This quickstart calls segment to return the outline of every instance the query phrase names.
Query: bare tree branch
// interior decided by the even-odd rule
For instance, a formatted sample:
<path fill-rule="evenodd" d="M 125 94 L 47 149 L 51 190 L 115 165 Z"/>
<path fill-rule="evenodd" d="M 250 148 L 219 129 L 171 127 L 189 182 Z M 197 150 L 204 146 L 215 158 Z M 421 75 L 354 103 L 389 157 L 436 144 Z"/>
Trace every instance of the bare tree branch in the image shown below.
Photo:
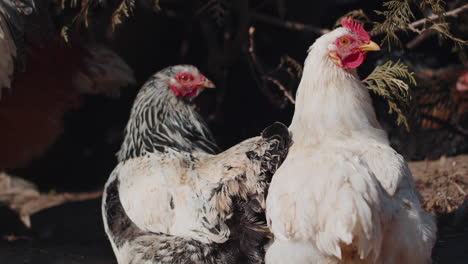
<path fill-rule="evenodd" d="M 291 30 L 298 31 L 306 31 L 311 32 L 322 35 L 327 33 L 331 31 L 330 29 L 322 28 L 298 22 L 284 20 L 263 14 L 257 13 L 252 13 L 251 18 L 256 21 L 269 24 Z M 468 3 L 462 6 L 439 15 L 434 14 L 426 18 L 421 19 L 414 22 L 408 25 L 408 28 L 415 33 L 421 34 L 425 31 L 417 28 L 435 20 L 441 17 L 456 17 L 460 14 L 464 12 L 468 11 Z M 372 34 L 373 36 L 378 35 L 384 33 L 382 32 Z"/>
<path fill-rule="evenodd" d="M 282 109 L 285 106 L 283 102 L 278 101 L 278 98 L 275 97 L 268 88 L 267 82 L 265 81 L 270 81 L 276 85 L 283 93 L 286 98 L 293 104 L 295 104 L 295 101 L 292 96 L 282 84 L 276 79 L 267 75 L 264 70 L 264 69 L 255 52 L 255 46 L 254 37 L 255 29 L 252 25 L 249 29 L 249 46 L 248 50 L 250 55 L 250 59 L 249 61 L 254 74 L 253 74 L 258 86 L 262 92 L 266 95 L 270 102 L 272 104 Z"/>
<path fill-rule="evenodd" d="M 321 35 L 322 35 L 327 33 L 331 31 L 328 29 L 321 28 L 297 22 L 284 20 L 266 15 L 257 13 L 252 13 L 251 18 L 256 21 L 273 25 L 287 29 L 297 31 L 306 31 L 315 33 Z"/>
<path fill-rule="evenodd" d="M 426 18 L 421 19 L 414 22 L 409 25 L 410 29 L 413 28 L 417 28 L 427 23 L 427 22 L 431 22 L 441 17 L 441 16 L 446 17 L 456 17 L 460 14 L 466 11 L 468 11 L 468 4 L 466 4 L 460 7 L 444 13 L 440 15 L 433 14 Z"/>
<path fill-rule="evenodd" d="M 295 104 L 296 103 L 291 94 L 278 80 L 268 76 L 264 78 L 274 83 L 283 93 L 288 100 L 293 104 Z"/>
<path fill-rule="evenodd" d="M 426 31 L 419 34 L 413 39 L 406 44 L 406 48 L 411 49 L 415 48 L 417 46 L 421 43 L 426 39 L 427 39 L 430 34 L 428 31 Z"/>
<path fill-rule="evenodd" d="M 249 60 L 253 73 L 255 79 L 257 83 L 257 85 L 261 90 L 267 97 L 272 104 L 275 105 L 279 106 L 274 97 L 268 90 L 267 87 L 265 80 L 263 77 L 265 74 L 263 67 L 259 61 L 257 56 L 255 53 L 255 40 L 254 42 L 255 27 L 251 26 L 249 29 L 249 46 L 248 51 L 250 56 L 250 60 Z"/>
<path fill-rule="evenodd" d="M 420 29 L 421 26 L 425 25 L 430 22 L 433 22 L 438 19 L 442 17 L 456 17 L 460 14 L 464 12 L 468 11 L 468 4 L 459 7 L 441 14 L 433 14 L 428 17 L 417 20 L 408 25 L 408 29 L 415 33 L 419 35 L 424 34 L 431 28 L 424 28 Z M 418 37 L 414 41 L 416 42 L 414 43 L 409 43 L 409 48 L 413 47 L 418 44 L 418 42 L 422 41 L 427 35 L 424 37 Z M 376 32 L 371 32 L 371 36 L 375 36 L 386 33 L 384 31 L 380 31 Z M 455 38 L 452 39 L 463 41 Z M 399 31 L 403 30 L 400 27 Z"/>
<path fill-rule="evenodd" d="M 216 0 L 210 0 L 208 1 L 200 8 L 195 12 L 196 17 L 197 16 L 205 12 L 212 4 L 216 2 Z"/>

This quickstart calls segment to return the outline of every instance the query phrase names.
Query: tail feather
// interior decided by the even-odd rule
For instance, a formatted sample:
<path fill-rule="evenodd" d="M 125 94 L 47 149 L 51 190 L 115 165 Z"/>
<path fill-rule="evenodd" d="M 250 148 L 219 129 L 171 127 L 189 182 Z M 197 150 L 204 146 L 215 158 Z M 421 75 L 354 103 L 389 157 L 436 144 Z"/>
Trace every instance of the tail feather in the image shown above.
<path fill-rule="evenodd" d="M 292 143 L 292 138 L 290 133 L 287 127 L 283 124 L 279 122 L 275 122 L 275 123 L 264 129 L 261 134 L 262 138 L 266 141 L 270 143 L 270 147 L 261 158 L 261 164 L 262 172 L 266 174 L 268 182 L 271 181 L 271 178 L 278 168 L 279 168 L 286 157 L 290 147 Z"/>

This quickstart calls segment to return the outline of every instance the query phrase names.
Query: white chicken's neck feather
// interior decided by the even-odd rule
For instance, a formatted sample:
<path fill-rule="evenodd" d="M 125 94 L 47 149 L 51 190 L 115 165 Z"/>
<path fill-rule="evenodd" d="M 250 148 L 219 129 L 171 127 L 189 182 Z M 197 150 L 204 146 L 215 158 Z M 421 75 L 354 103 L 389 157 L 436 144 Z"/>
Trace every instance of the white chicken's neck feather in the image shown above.
<path fill-rule="evenodd" d="M 298 142 L 315 144 L 329 137 L 346 137 L 359 132 L 380 140 L 386 140 L 386 135 L 379 127 L 368 90 L 359 79 L 355 70 L 345 70 L 336 66 L 328 56 L 327 42 L 335 34 L 324 36 L 318 39 L 310 49 L 309 54 L 305 62 L 303 76 L 296 95 L 296 108 L 290 129 L 293 134 L 294 141 Z"/>

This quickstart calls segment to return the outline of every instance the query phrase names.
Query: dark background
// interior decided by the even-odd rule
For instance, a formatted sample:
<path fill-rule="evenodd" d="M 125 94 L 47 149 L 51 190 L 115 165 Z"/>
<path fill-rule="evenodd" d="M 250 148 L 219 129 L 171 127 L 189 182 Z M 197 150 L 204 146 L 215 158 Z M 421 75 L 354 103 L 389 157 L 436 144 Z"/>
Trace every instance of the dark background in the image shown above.
<path fill-rule="evenodd" d="M 155 12 L 138 4 L 132 16 L 119 26 L 114 34 L 110 34 L 106 25 L 109 13 L 105 10 L 96 11 L 97 20 L 84 34 L 88 40 L 109 45 L 133 68 L 137 81 L 137 85 L 123 89 L 121 96 L 116 99 L 100 96 L 87 96 L 80 108 L 67 113 L 64 122 L 64 131 L 60 137 L 41 158 L 35 160 L 25 167 L 7 171 L 12 174 L 33 181 L 44 192 L 67 192 L 90 191 L 101 189 L 116 164 L 115 155 L 122 140 L 122 131 L 126 124 L 131 106 L 140 86 L 153 74 L 168 65 L 183 64 L 194 64 L 210 79 L 216 83 L 218 89 L 206 91 L 196 99 L 195 104 L 206 119 L 220 146 L 224 149 L 250 137 L 258 135 L 261 130 L 275 121 L 279 121 L 289 125 L 294 109 L 275 85 L 268 84 L 265 92 L 257 85 L 258 72 L 252 69 L 249 51 L 248 26 L 255 26 L 255 51 L 265 69 L 280 80 L 293 95 L 300 79 L 290 77 L 283 71 L 275 71 L 281 57 L 287 55 L 302 65 L 308 48 L 319 35 L 309 31 L 288 29 L 253 19 L 255 14 L 266 14 L 281 21 L 290 20 L 312 25 L 321 28 L 332 28 L 338 18 L 350 10 L 362 9 L 373 19 L 379 19 L 372 10 L 382 9 L 381 1 L 365 0 L 304 1 L 295 0 L 281 1 L 272 0 L 256 1 L 210 1 L 219 5 L 223 12 L 213 7 L 202 9 L 208 1 L 195 1 L 161 0 L 161 11 Z M 40 212 L 32 217 L 33 228 L 29 231 L 18 222 L 15 214 L 5 208 L 0 209 L 0 234 L 14 234 L 23 239 L 13 242 L 0 242 L 0 263 L 113 263 L 112 253 L 103 231 L 100 210 L 100 199 L 67 204 Z M 433 129 L 421 128 L 418 115 L 410 115 L 411 129 L 409 133 L 395 124 L 395 116 L 386 114 L 388 109 L 385 101 L 375 96 L 374 102 L 381 122 L 390 134 L 393 146 L 410 160 L 435 159 L 443 155 L 454 155 L 468 152 L 467 134 L 458 133 L 453 127 L 467 127 L 466 123 L 459 120 L 448 125 Z M 363 78 L 377 65 L 389 59 L 401 58 L 415 69 L 427 68 L 436 69 L 463 63 L 458 53 L 452 51 L 453 43 L 439 41 L 434 35 L 411 52 L 402 48 L 371 54 L 359 71 Z M 413 39 L 414 35 L 402 33 L 403 42 Z M 465 18 L 451 21 L 457 25 Z M 456 79 L 446 85 L 452 87 Z M 274 102 L 267 97 L 272 96 Z"/>

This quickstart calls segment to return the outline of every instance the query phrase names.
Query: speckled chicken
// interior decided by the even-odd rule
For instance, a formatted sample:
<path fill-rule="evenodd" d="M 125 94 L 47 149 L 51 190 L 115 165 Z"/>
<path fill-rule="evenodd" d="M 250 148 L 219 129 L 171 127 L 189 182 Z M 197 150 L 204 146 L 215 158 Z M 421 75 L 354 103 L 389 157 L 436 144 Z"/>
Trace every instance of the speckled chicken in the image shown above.
<path fill-rule="evenodd" d="M 201 118 L 188 103 L 205 88 L 214 86 L 194 66 L 180 65 L 167 68 L 155 74 L 141 89 L 135 101 L 125 133 L 125 138 L 118 155 L 119 163 L 112 173 L 106 185 L 103 198 L 103 216 L 106 230 L 119 264 L 132 263 L 150 264 L 163 263 L 263 263 L 265 244 L 268 240 L 268 230 L 258 216 L 263 214 L 265 192 L 272 175 L 285 157 L 290 143 L 289 132 L 284 125 L 277 123 L 265 129 L 261 136 L 249 139 L 219 154 L 211 133 Z"/>

